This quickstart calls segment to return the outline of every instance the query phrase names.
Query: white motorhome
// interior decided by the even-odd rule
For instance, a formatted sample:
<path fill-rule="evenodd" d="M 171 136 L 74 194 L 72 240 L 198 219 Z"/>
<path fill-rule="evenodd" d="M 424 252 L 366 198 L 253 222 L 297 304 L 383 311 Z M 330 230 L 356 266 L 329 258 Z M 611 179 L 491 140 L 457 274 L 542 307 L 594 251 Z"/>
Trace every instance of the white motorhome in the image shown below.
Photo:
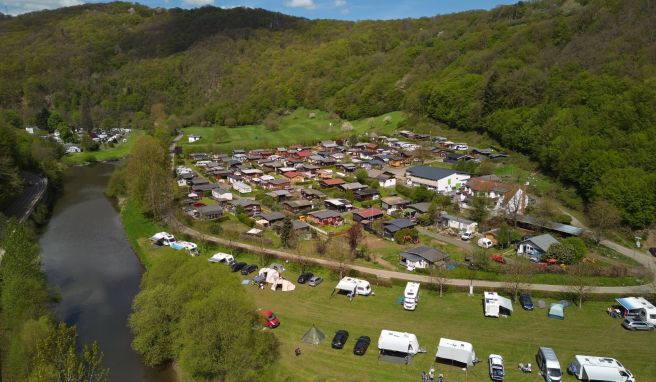
<path fill-rule="evenodd" d="M 352 296 L 360 295 L 367 296 L 373 294 L 371 287 L 369 282 L 365 280 L 349 277 L 345 277 L 340 280 L 334 290 L 343 291 L 348 293 Z"/>
<path fill-rule="evenodd" d="M 451 364 L 466 367 L 474 365 L 475 361 L 478 362 L 475 352 L 471 343 L 454 340 L 444 338 L 440 338 L 436 355 L 436 360 L 443 363 Z"/>
<path fill-rule="evenodd" d="M 562 373 L 559 361 L 553 349 L 545 347 L 540 347 L 537 354 L 536 358 L 539 369 L 541 374 L 544 378 L 545 382 L 560 382 L 562 379 Z"/>
<path fill-rule="evenodd" d="M 419 301 L 419 293 L 420 283 L 414 282 L 408 282 L 405 288 L 404 295 L 403 306 L 405 310 L 415 310 L 416 306 Z"/>
<path fill-rule="evenodd" d="M 150 240 L 153 244 L 158 245 L 168 246 L 176 241 L 175 237 L 171 234 L 166 232 L 159 232 L 150 237 Z"/>
<path fill-rule="evenodd" d="M 484 313 L 486 317 L 498 317 L 501 315 L 509 315 L 513 312 L 512 302 L 511 300 L 500 295 L 496 292 L 489 292 L 485 291 L 484 294 Z"/>
<path fill-rule="evenodd" d="M 627 297 L 615 299 L 627 312 L 627 315 L 636 317 L 642 321 L 650 323 L 656 325 L 656 307 L 643 297 Z"/>
<path fill-rule="evenodd" d="M 410 356 L 417 354 L 420 350 L 418 341 L 416 335 L 411 333 L 386 330 L 382 330 L 378 340 L 378 347 L 381 354 L 386 354 Z"/>
<path fill-rule="evenodd" d="M 575 355 L 575 361 L 569 366 L 568 371 L 580 380 L 587 381 L 610 382 L 635 382 L 635 379 L 631 372 L 623 366 L 620 362 L 613 358 L 581 355 Z"/>
<path fill-rule="evenodd" d="M 235 260 L 233 255 L 220 252 L 215 254 L 209 258 L 209 261 L 213 263 L 221 263 L 225 264 L 230 265 L 234 264 Z"/>

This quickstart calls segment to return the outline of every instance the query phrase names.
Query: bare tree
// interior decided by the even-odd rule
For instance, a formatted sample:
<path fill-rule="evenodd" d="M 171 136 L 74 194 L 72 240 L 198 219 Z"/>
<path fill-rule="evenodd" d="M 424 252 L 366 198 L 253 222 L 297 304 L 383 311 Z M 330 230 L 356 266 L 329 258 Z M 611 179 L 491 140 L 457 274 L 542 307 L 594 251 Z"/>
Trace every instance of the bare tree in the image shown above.
<path fill-rule="evenodd" d="M 362 227 L 360 223 L 355 223 L 347 230 L 347 240 L 352 256 L 356 250 L 358 245 L 363 237 L 363 232 Z"/>
<path fill-rule="evenodd" d="M 352 254 L 344 245 L 340 245 L 339 240 L 333 240 L 330 247 L 329 251 L 330 255 L 334 260 L 338 262 L 338 269 L 340 276 L 340 278 L 344 278 L 345 264 L 352 259 Z"/>
<path fill-rule="evenodd" d="M 595 241 L 598 245 L 606 234 L 610 231 L 620 225 L 620 213 L 618 209 L 607 201 L 603 200 L 597 200 L 590 204 L 587 209 L 587 215 L 589 224 Z"/>
<path fill-rule="evenodd" d="M 442 297 L 443 295 L 443 290 L 447 280 L 446 273 L 446 269 L 441 266 L 437 267 L 431 267 L 430 272 L 431 282 L 438 288 L 439 292 L 439 296 Z"/>
<path fill-rule="evenodd" d="M 520 292 L 528 288 L 531 271 L 530 267 L 518 261 L 512 261 L 506 268 L 506 272 L 507 280 L 505 283 L 505 287 L 513 296 L 514 301 L 517 301 Z"/>
<path fill-rule="evenodd" d="M 588 280 L 587 277 L 589 273 L 588 269 L 584 262 L 570 267 L 568 273 L 572 282 L 571 283 L 568 288 L 570 292 L 576 295 L 578 301 L 578 305 L 581 310 L 583 301 L 588 295 L 591 291 L 592 287 L 587 284 Z"/>

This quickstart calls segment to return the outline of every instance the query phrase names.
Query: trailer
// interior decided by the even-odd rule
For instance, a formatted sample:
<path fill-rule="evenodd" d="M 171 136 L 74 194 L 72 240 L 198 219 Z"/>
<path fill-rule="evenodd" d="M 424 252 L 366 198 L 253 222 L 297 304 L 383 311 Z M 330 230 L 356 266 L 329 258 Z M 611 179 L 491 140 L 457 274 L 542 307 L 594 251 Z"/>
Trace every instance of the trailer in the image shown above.
<path fill-rule="evenodd" d="M 419 301 L 419 293 L 420 283 L 414 282 L 408 282 L 405 288 L 404 295 L 403 306 L 405 310 L 415 310 L 417 305 Z"/>
<path fill-rule="evenodd" d="M 436 361 L 447 364 L 463 367 L 473 366 L 475 362 L 478 362 L 473 346 L 471 343 L 449 339 L 441 338 L 438 345 L 436 356 Z"/>
<path fill-rule="evenodd" d="M 199 253 L 197 249 L 197 245 L 195 243 L 184 241 L 175 241 L 177 242 L 170 243 L 169 246 L 174 249 L 177 250 L 185 250 L 189 253 L 188 254 L 195 257 L 195 256 L 199 256 Z"/>
<path fill-rule="evenodd" d="M 347 293 L 353 297 L 357 295 L 361 295 L 365 296 L 374 295 L 369 282 L 365 280 L 349 277 L 343 277 L 338 283 L 333 292 L 338 291 L 342 291 Z"/>
<path fill-rule="evenodd" d="M 606 357 L 579 355 L 575 355 L 575 361 L 568 366 L 568 371 L 578 379 L 582 381 L 609 382 L 635 382 L 634 375 L 618 361 L 612 358 Z"/>
<path fill-rule="evenodd" d="M 497 317 L 497 318 L 501 315 L 509 315 L 513 312 L 512 301 L 509 299 L 501 296 L 496 292 L 489 292 L 485 291 L 484 294 L 484 315 L 487 317 Z"/>
<path fill-rule="evenodd" d="M 386 330 L 382 330 L 378 340 L 378 347 L 382 355 L 386 354 L 404 357 L 416 355 L 420 350 L 418 340 L 415 334 L 411 333 Z"/>

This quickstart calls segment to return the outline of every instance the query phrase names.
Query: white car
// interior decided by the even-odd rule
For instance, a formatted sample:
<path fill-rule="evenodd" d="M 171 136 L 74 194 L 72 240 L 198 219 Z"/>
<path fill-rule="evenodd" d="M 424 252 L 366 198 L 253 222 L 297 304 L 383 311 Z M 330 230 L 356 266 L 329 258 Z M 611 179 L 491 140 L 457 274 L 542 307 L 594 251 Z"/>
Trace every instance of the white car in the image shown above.
<path fill-rule="evenodd" d="M 491 380 L 496 381 L 504 381 L 504 375 L 505 377 L 503 359 L 500 355 L 494 354 L 490 354 L 488 361 L 489 363 L 489 372 Z"/>
<path fill-rule="evenodd" d="M 473 236 L 473 233 L 471 232 L 463 232 L 460 236 L 461 240 L 466 241 L 471 240 Z"/>
<path fill-rule="evenodd" d="M 494 244 L 490 239 L 486 238 L 482 238 L 477 241 L 478 246 L 479 246 L 486 249 L 493 247 Z"/>

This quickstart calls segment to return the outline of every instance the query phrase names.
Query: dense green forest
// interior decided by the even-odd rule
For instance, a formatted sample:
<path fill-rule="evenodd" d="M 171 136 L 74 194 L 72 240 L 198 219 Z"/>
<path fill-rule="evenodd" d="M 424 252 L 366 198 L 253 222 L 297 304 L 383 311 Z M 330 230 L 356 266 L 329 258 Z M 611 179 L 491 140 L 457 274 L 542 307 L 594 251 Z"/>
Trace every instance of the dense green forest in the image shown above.
<path fill-rule="evenodd" d="M 162 123 L 174 126 L 194 124 L 235 126 L 263 120 L 270 111 L 301 106 L 334 112 L 349 120 L 401 110 L 457 128 L 489 134 L 504 146 L 528 154 L 553 176 L 577 189 L 584 200 L 608 199 L 622 210 L 624 222 L 636 229 L 649 225 L 656 215 L 656 34 L 656 3 L 649 0 L 546 0 L 430 18 L 355 22 L 299 19 L 262 10 L 203 8 L 192 10 L 161 10 L 126 3 L 94 4 L 0 19 L 0 108 L 17 111 L 11 115 L 18 123 L 44 125 L 43 110 L 57 111 L 72 127 L 118 126 L 149 127 Z"/>

